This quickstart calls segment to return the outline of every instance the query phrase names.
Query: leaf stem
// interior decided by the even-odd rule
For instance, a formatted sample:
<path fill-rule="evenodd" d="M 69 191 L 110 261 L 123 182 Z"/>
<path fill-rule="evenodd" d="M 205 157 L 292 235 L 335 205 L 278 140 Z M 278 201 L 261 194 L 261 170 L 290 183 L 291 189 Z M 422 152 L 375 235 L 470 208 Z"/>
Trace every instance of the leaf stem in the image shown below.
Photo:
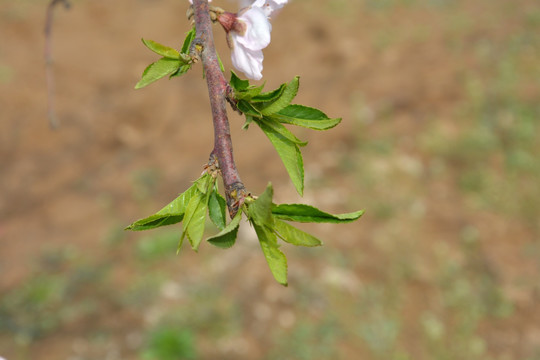
<path fill-rule="evenodd" d="M 226 109 L 226 98 L 229 91 L 229 85 L 221 71 L 214 44 L 212 24 L 207 0 L 194 0 L 193 5 L 196 34 L 195 42 L 197 43 L 207 82 L 212 113 L 214 129 L 214 148 L 212 152 L 213 156 L 217 157 L 223 179 L 230 217 L 233 218 L 243 203 L 247 193 L 241 180 L 233 158 L 233 152 L 229 124 Z"/>

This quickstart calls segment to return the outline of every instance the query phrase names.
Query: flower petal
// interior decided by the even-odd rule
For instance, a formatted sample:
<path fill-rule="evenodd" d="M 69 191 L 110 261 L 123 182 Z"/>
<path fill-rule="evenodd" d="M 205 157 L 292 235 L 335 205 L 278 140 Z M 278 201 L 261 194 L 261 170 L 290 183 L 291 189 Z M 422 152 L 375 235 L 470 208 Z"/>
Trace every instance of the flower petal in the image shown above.
<path fill-rule="evenodd" d="M 244 73 L 248 78 L 256 80 L 260 80 L 262 77 L 263 61 L 264 57 L 262 51 L 263 50 L 252 50 L 245 47 L 237 41 L 239 37 L 233 35 L 233 41 L 234 45 L 231 52 L 231 58 L 233 66 L 238 70 Z"/>
<path fill-rule="evenodd" d="M 279 9 L 283 7 L 288 1 L 289 0 L 256 0 L 252 3 L 251 7 L 257 7 L 263 10 L 268 18 L 270 16 L 274 11 Z"/>
<path fill-rule="evenodd" d="M 238 20 L 243 21 L 246 25 L 246 31 L 244 35 L 238 38 L 238 40 L 243 46 L 252 50 L 260 50 L 268 46 L 271 40 L 271 35 L 270 35 L 272 27 L 266 15 L 263 10 L 257 7 L 253 7 L 242 13 L 238 18 Z"/>

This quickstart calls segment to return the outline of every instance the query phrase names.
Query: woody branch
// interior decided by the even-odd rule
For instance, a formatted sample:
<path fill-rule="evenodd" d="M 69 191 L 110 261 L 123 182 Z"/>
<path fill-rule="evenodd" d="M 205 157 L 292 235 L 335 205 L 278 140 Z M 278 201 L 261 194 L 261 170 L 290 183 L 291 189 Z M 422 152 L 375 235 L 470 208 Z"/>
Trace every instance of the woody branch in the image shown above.
<path fill-rule="evenodd" d="M 207 0 L 194 0 L 193 5 L 196 33 L 195 44 L 201 59 L 207 82 L 214 127 L 214 147 L 210 159 L 210 163 L 216 157 L 223 179 L 230 217 L 235 215 L 243 203 L 246 195 L 245 187 L 241 180 L 234 161 L 230 129 L 226 109 L 226 101 L 229 89 L 229 85 L 221 71 L 214 44 L 212 24 Z"/>

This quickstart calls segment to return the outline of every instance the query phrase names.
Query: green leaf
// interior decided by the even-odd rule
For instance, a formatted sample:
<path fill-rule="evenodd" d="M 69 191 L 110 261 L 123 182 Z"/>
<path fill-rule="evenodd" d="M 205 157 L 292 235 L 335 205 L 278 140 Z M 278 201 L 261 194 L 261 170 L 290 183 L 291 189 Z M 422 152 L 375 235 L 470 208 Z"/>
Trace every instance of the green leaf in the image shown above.
<path fill-rule="evenodd" d="M 253 223 L 256 232 L 259 240 L 260 245 L 274 278 L 282 285 L 287 286 L 287 260 L 285 255 L 280 251 L 277 243 L 276 234 L 271 230 L 264 226 Z"/>
<path fill-rule="evenodd" d="M 297 138 L 294 134 L 277 121 L 269 117 L 264 116 L 261 120 L 258 120 L 263 123 L 268 127 L 272 129 L 272 131 L 278 134 L 288 140 L 300 146 L 304 146 L 307 145 L 307 142 L 302 141 Z"/>
<path fill-rule="evenodd" d="M 149 65 L 144 71 L 141 80 L 136 84 L 135 89 L 140 89 L 161 78 L 173 73 L 177 71 L 181 65 L 181 61 L 179 60 L 166 58 L 162 58 L 157 61 Z"/>
<path fill-rule="evenodd" d="M 209 216 L 213 223 L 221 230 L 225 229 L 226 223 L 226 200 L 215 190 L 211 192 L 208 204 Z"/>
<path fill-rule="evenodd" d="M 166 58 L 179 60 L 180 58 L 180 54 L 176 49 L 163 45 L 152 40 L 147 40 L 143 38 L 142 41 L 145 46 L 152 51 Z"/>
<path fill-rule="evenodd" d="M 184 59 L 185 65 L 180 66 L 178 70 L 170 75 L 170 78 L 180 76 L 186 73 L 191 67 L 191 58 L 189 54 L 191 45 L 196 35 L 196 30 L 194 27 L 186 33 L 186 36 L 180 52 L 180 57 Z"/>
<path fill-rule="evenodd" d="M 281 239 L 287 242 L 296 246 L 303 246 L 308 247 L 321 246 L 322 242 L 317 238 L 305 232 L 300 230 L 293 226 L 280 220 L 275 220 L 275 229 Z"/>
<path fill-rule="evenodd" d="M 239 100 L 236 106 L 239 110 L 247 116 L 250 116 L 260 118 L 262 117 L 262 115 L 252 104 L 247 101 L 243 100 Z"/>
<path fill-rule="evenodd" d="M 302 154 L 299 149 L 298 144 L 288 139 L 279 133 L 273 128 L 269 126 L 265 123 L 258 120 L 254 119 L 276 149 L 297 191 L 301 195 L 303 195 L 304 181 L 304 175 Z"/>
<path fill-rule="evenodd" d="M 216 50 L 216 55 L 220 68 L 221 72 L 224 73 L 225 71 L 225 69 L 221 59 L 219 55 Z"/>
<path fill-rule="evenodd" d="M 240 221 L 242 217 L 242 211 L 239 211 L 227 226 L 222 229 L 222 231 L 214 236 L 208 238 L 207 241 L 213 245 L 220 248 L 225 249 L 232 247 L 235 243 L 237 236 Z"/>
<path fill-rule="evenodd" d="M 206 173 L 196 180 L 194 184 L 196 191 L 190 200 L 186 207 L 184 220 L 183 223 L 183 231 L 180 243 L 181 244 L 186 234 L 194 251 L 197 251 L 203 236 L 207 211 L 210 195 L 210 190 L 214 185 L 216 180 L 210 175 Z"/>
<path fill-rule="evenodd" d="M 190 51 L 191 44 L 196 35 L 196 30 L 194 26 L 191 30 L 186 33 L 186 36 L 183 45 L 181 49 L 181 53 L 185 54 L 189 54 L 189 49 Z"/>
<path fill-rule="evenodd" d="M 275 205 L 272 209 L 272 214 L 277 218 L 284 220 L 300 222 L 329 223 L 346 223 L 354 221 L 361 217 L 364 213 L 364 210 L 349 213 L 339 214 L 332 214 L 324 212 L 312 206 L 303 204 L 281 204 L 279 205 Z"/>
<path fill-rule="evenodd" d="M 273 189 L 270 183 L 264 191 L 254 202 L 249 203 L 247 207 L 249 220 L 254 227 L 258 237 L 261 247 L 274 278 L 280 283 L 287 286 L 287 261 L 285 256 L 279 249 L 277 242 L 277 238 L 274 229 L 274 219 L 271 212 L 272 206 Z"/>
<path fill-rule="evenodd" d="M 186 235 L 187 235 L 193 250 L 197 251 L 203 236 L 209 197 L 197 190 L 195 196 L 192 197 L 186 208 L 183 224 L 183 230 L 181 238 L 181 243 Z"/>
<path fill-rule="evenodd" d="M 251 100 L 251 102 L 255 103 L 260 102 L 267 102 L 269 103 L 276 100 L 277 99 L 282 95 L 284 91 L 287 86 L 287 84 L 282 84 L 280 87 L 272 91 L 259 94 L 260 95 L 254 96 Z"/>
<path fill-rule="evenodd" d="M 253 117 L 249 115 L 245 115 L 246 120 L 245 121 L 242 127 L 243 130 L 247 130 L 248 129 L 250 124 L 253 120 Z"/>
<path fill-rule="evenodd" d="M 146 218 L 138 220 L 127 227 L 126 230 L 139 231 L 152 229 L 163 226 L 174 224 L 183 221 L 186 206 L 197 191 L 196 186 L 193 185 L 163 208 L 156 213 Z"/>
<path fill-rule="evenodd" d="M 188 65 L 184 65 L 180 66 L 178 70 L 170 75 L 169 78 L 170 79 L 174 77 L 177 77 L 182 75 L 186 73 L 191 68 L 191 64 L 186 64 Z"/>
<path fill-rule="evenodd" d="M 171 225 L 182 221 L 184 214 L 178 215 L 161 215 L 156 214 L 148 216 L 147 218 L 138 220 L 124 229 L 126 230 L 139 231 L 148 230 L 156 228 L 163 226 Z"/>
<path fill-rule="evenodd" d="M 260 86 L 249 86 L 246 90 L 240 91 L 236 91 L 235 94 L 235 98 L 238 100 L 250 100 L 255 96 L 256 96 L 261 92 L 264 87 L 264 84 Z"/>
<path fill-rule="evenodd" d="M 250 203 L 248 207 L 248 211 L 249 219 L 253 222 L 261 226 L 266 226 L 272 228 L 273 226 L 272 206 L 273 188 L 270 182 L 265 190 L 254 202 Z"/>
<path fill-rule="evenodd" d="M 290 104 L 296 95 L 298 91 L 299 85 L 299 77 L 297 76 L 287 84 L 283 92 L 277 99 L 270 103 L 263 103 L 263 107 L 261 109 L 261 113 L 264 115 L 271 115 L 281 110 Z"/>
<path fill-rule="evenodd" d="M 242 91 L 247 89 L 249 85 L 249 81 L 247 80 L 243 80 L 238 77 L 234 71 L 231 71 L 231 75 L 230 84 L 233 88 L 234 89 L 238 91 Z"/>
<path fill-rule="evenodd" d="M 207 173 L 205 173 L 198 179 L 194 182 L 194 184 L 201 193 L 206 194 L 207 194 L 216 181 L 212 176 Z"/>
<path fill-rule="evenodd" d="M 341 118 L 336 118 L 332 119 L 328 118 L 326 114 L 319 110 L 310 107 L 299 105 L 289 105 L 271 116 L 274 119 L 280 122 L 304 127 L 316 130 L 326 130 L 334 127 L 341 122 Z"/>

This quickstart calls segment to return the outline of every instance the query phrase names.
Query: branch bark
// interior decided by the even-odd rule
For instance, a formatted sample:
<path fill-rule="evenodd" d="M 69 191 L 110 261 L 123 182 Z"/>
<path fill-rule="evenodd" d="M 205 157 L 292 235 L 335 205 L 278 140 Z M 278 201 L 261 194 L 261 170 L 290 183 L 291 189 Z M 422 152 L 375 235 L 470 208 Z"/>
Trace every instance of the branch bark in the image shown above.
<path fill-rule="evenodd" d="M 242 205 L 247 194 L 238 172 L 234 161 L 230 129 L 226 109 L 226 102 L 229 86 L 220 68 L 215 48 L 210 14 L 207 0 L 194 0 L 193 5 L 196 34 L 195 41 L 200 50 L 200 54 L 207 82 L 214 127 L 214 148 L 210 157 L 210 164 L 216 157 L 223 179 L 229 212 L 232 219 Z"/>

